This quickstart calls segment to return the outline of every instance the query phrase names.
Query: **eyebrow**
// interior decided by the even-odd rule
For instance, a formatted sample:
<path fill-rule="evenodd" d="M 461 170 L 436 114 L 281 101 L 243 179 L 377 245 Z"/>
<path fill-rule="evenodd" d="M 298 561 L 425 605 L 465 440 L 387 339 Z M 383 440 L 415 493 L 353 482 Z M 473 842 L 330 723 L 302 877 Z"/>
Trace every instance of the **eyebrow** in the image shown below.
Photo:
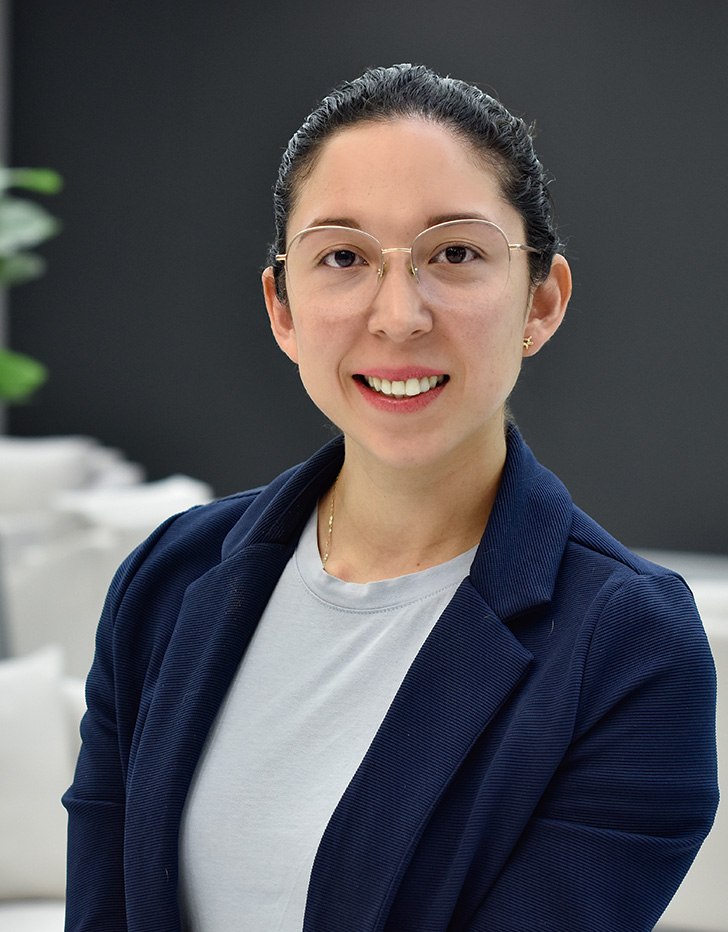
<path fill-rule="evenodd" d="M 427 219 L 424 229 L 444 223 L 456 220 L 486 220 L 492 222 L 489 218 L 477 212 L 458 212 L 432 216 Z M 365 231 L 356 221 L 351 218 L 341 217 L 337 218 L 325 217 L 320 217 L 311 222 L 307 227 L 332 226 L 336 226 Z"/>
<path fill-rule="evenodd" d="M 337 226 L 360 230 L 363 229 L 352 218 L 317 218 L 307 225 L 307 228 L 323 226 Z"/>
<path fill-rule="evenodd" d="M 426 229 L 440 224 L 457 220 L 483 220 L 493 222 L 490 218 L 477 212 L 468 212 L 466 213 L 455 213 L 432 216 L 428 219 Z"/>

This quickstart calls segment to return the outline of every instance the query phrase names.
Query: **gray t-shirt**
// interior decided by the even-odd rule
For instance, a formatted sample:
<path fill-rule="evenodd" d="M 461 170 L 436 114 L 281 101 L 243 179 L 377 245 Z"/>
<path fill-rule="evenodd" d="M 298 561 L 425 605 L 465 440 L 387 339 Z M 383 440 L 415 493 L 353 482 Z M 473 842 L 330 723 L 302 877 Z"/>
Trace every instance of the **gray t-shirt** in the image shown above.
<path fill-rule="evenodd" d="M 311 867 L 326 825 L 367 750 L 415 656 L 470 567 L 475 548 L 440 566 L 394 579 L 361 584 L 345 582 L 327 574 L 320 565 L 315 511 L 276 587 L 215 720 L 193 778 L 180 827 L 180 904 L 185 932 L 301 932 Z"/>

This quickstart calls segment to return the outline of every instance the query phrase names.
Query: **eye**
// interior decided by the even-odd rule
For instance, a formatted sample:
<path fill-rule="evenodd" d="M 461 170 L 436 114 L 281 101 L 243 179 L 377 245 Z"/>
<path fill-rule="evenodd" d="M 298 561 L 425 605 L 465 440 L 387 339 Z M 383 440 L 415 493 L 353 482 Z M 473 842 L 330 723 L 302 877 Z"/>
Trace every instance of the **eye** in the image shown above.
<path fill-rule="evenodd" d="M 471 246 L 464 244 L 452 244 L 441 248 L 438 252 L 434 254 L 430 260 L 430 263 L 436 263 L 459 264 L 470 262 L 481 257 L 479 252 Z"/>
<path fill-rule="evenodd" d="M 353 250 L 347 249 L 334 249 L 323 256 L 320 263 L 331 268 L 344 269 L 367 265 L 368 264 L 364 258 Z"/>

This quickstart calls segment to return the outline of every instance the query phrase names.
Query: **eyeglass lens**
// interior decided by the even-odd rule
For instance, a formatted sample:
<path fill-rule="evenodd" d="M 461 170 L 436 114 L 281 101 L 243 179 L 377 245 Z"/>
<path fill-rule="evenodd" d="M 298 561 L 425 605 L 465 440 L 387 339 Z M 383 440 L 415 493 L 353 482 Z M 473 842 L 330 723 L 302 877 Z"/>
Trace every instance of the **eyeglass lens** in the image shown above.
<path fill-rule="evenodd" d="M 508 279 L 510 262 L 510 251 L 507 240 L 499 227 L 485 220 L 451 221 L 428 229 L 417 236 L 412 245 L 410 269 L 408 250 L 385 251 L 385 256 L 378 240 L 365 232 L 345 227 L 321 227 L 305 230 L 291 241 L 286 260 L 287 285 L 290 296 L 310 306 L 328 310 L 360 310 L 373 300 L 382 273 L 402 262 L 404 268 L 414 272 L 426 299 L 439 304 L 453 303 L 468 293 L 480 300 L 500 297 Z"/>

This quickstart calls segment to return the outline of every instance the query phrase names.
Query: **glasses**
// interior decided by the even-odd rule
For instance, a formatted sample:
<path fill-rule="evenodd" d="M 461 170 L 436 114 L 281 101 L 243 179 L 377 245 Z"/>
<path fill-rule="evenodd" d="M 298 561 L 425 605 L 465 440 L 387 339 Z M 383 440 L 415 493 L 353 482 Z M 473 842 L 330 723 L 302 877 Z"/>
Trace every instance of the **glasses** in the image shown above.
<path fill-rule="evenodd" d="M 343 312 L 360 311 L 371 303 L 388 268 L 387 256 L 396 252 L 409 255 L 409 272 L 421 288 L 424 299 L 439 305 L 449 305 L 468 298 L 489 301 L 501 297 L 509 278 L 512 252 L 539 253 L 536 249 L 526 245 L 509 243 L 503 230 L 489 220 L 463 219 L 438 224 L 421 232 L 409 247 L 383 248 L 375 237 L 359 229 L 329 225 L 306 228 L 293 237 L 286 252 L 275 257 L 285 265 L 287 294 L 310 308 L 337 309 Z"/>

